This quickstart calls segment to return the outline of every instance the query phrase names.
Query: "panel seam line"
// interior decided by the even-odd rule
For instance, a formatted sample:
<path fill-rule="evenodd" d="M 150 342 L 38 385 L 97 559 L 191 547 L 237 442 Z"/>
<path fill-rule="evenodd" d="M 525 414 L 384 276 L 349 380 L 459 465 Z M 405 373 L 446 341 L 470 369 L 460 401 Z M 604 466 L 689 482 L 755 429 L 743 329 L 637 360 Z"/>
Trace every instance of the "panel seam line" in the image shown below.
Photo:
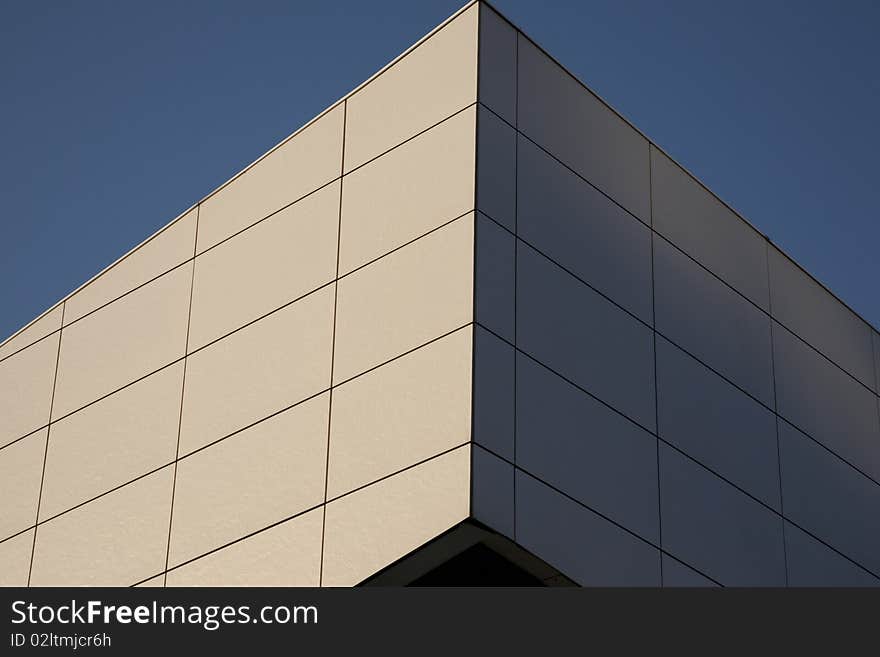
<path fill-rule="evenodd" d="M 62 304 L 62 326 L 59 330 L 58 341 L 51 397 L 50 398 L 49 421 L 46 427 L 46 439 L 44 450 L 39 491 L 38 496 L 35 518 L 34 532 L 27 581 L 27 587 L 31 586 L 32 573 L 36 547 L 36 543 L 39 523 L 39 516 L 45 479 L 45 475 L 52 421 L 52 414 L 54 411 L 54 404 L 60 360 L 61 343 L 63 335 L 63 321 L 66 304 L 66 300 Z"/>

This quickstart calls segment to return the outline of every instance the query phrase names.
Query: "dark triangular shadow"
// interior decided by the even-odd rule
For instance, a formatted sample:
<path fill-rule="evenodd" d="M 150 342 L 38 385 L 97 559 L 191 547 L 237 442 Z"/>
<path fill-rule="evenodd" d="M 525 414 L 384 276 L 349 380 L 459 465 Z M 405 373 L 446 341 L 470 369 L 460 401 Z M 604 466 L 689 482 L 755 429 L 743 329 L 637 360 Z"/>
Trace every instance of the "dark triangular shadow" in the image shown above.
<path fill-rule="evenodd" d="M 578 586 L 574 582 L 509 539 L 473 520 L 468 520 L 459 524 L 362 582 L 360 586 L 557 586 Z"/>

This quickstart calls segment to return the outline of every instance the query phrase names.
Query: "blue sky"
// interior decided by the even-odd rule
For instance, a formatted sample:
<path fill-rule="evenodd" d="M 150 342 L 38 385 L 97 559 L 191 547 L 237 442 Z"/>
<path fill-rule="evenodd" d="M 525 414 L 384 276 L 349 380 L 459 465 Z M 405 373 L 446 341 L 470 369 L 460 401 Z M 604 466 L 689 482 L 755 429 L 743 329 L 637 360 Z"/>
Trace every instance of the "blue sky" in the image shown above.
<path fill-rule="evenodd" d="M 90 2 L 11 2 L 0 4 L 0 123 L 3 212 L 0 255 L 0 339 L 7 336 L 131 248 L 377 70 L 464 3 L 455 1 L 226 2 L 222 1 Z M 880 39 L 880 4 L 873 2 L 740 2 L 554 1 L 497 0 L 495 6 L 868 320 L 880 327 L 880 221 L 878 202 L 880 164 Z"/>

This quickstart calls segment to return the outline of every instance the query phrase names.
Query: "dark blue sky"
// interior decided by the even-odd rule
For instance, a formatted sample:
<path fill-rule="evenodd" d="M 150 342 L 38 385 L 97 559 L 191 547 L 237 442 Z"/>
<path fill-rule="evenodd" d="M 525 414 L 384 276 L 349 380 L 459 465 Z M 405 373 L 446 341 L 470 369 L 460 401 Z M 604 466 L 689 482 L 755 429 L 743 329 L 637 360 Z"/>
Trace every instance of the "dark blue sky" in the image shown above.
<path fill-rule="evenodd" d="M 291 2 L 251 1 L 9 2 L 0 5 L 2 236 L 0 255 L 0 340 L 20 327 L 161 226 L 362 81 L 462 5 L 464 0 Z M 496 6 L 592 88 L 876 326 L 880 326 L 880 217 L 878 213 L 880 145 L 879 4 L 874 2 L 828 2 L 580 1 L 496 0 Z"/>

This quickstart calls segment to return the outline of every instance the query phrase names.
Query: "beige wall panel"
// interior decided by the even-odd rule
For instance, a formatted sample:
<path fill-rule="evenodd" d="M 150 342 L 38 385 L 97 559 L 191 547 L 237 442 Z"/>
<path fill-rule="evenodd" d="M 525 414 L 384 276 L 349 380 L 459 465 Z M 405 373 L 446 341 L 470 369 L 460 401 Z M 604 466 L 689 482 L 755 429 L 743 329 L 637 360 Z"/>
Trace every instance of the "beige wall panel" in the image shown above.
<path fill-rule="evenodd" d="M 184 355 L 193 265 L 192 261 L 75 323 L 63 329 L 53 412 L 53 419 L 59 418 L 179 358 Z"/>
<path fill-rule="evenodd" d="M 279 414 L 184 459 L 178 463 L 169 565 L 174 566 L 323 502 L 324 491 L 329 392 Z"/>
<path fill-rule="evenodd" d="M 180 454 L 184 455 L 329 387 L 331 354 L 334 290 L 331 285 L 308 296 L 203 349 L 188 357 L 180 440 Z"/>
<path fill-rule="evenodd" d="M 167 586 L 289 586 L 312 587 L 319 585 L 319 578 L 323 521 L 323 508 L 318 508 L 171 571 L 167 575 Z"/>
<path fill-rule="evenodd" d="M 173 479 L 173 467 L 168 467 L 39 526 L 36 540 L 31 581 L 32 586 L 128 586 L 162 571 L 165 563 Z"/>
<path fill-rule="evenodd" d="M 147 242 L 135 250 L 72 296 L 67 300 L 64 315 L 65 325 L 69 324 L 87 313 L 141 285 L 193 257 L 195 244 L 197 216 L 197 209 L 193 208 L 179 219 Z"/>
<path fill-rule="evenodd" d="M 0 360 L 1 360 L 57 330 L 61 327 L 62 317 L 62 305 L 59 305 L 29 326 L 5 341 L 0 348 Z"/>
<path fill-rule="evenodd" d="M 47 457 L 39 519 L 44 520 L 173 461 L 176 454 L 179 414 L 183 380 L 183 362 L 180 361 L 52 425 Z"/>
<path fill-rule="evenodd" d="M 340 183 L 336 182 L 320 190 L 200 256 L 196 260 L 189 345 L 190 352 L 265 314 L 335 278 Z"/>
<path fill-rule="evenodd" d="M 475 108 L 472 107 L 352 173 L 344 179 L 340 248 L 340 274 L 344 274 L 381 255 L 474 208 L 475 154 Z"/>
<path fill-rule="evenodd" d="M 59 333 L 56 333 L 0 362 L 0 446 L 5 445 L 39 428 L 48 424 L 58 352 Z"/>
<path fill-rule="evenodd" d="M 477 60 L 477 26 L 478 6 L 474 5 L 456 18 L 348 99 L 345 150 L 345 168 L 347 172 L 445 118 L 476 100 Z"/>
<path fill-rule="evenodd" d="M 472 213 L 340 280 L 338 294 L 334 382 L 338 383 L 471 321 L 473 288 L 473 217 Z"/>
<path fill-rule="evenodd" d="M 470 446 L 467 445 L 329 503 L 326 510 L 325 544 L 323 559 L 323 586 L 353 586 L 469 516 Z"/>
<path fill-rule="evenodd" d="M 165 586 L 164 579 L 165 579 L 164 575 L 159 575 L 134 586 L 137 588 L 161 588 Z"/>
<path fill-rule="evenodd" d="M 470 438 L 472 331 L 470 326 L 352 380 L 334 390 L 330 448 L 328 498 L 333 498 L 465 442 Z"/>
<path fill-rule="evenodd" d="M 0 543 L 0 587 L 27 587 L 33 541 L 34 530 L 31 530 Z"/>
<path fill-rule="evenodd" d="M 0 450 L 0 540 L 35 524 L 48 427 Z"/>
<path fill-rule="evenodd" d="M 200 209 L 197 251 L 201 252 L 341 175 L 343 129 L 343 105 L 339 104 L 203 202 Z"/>

